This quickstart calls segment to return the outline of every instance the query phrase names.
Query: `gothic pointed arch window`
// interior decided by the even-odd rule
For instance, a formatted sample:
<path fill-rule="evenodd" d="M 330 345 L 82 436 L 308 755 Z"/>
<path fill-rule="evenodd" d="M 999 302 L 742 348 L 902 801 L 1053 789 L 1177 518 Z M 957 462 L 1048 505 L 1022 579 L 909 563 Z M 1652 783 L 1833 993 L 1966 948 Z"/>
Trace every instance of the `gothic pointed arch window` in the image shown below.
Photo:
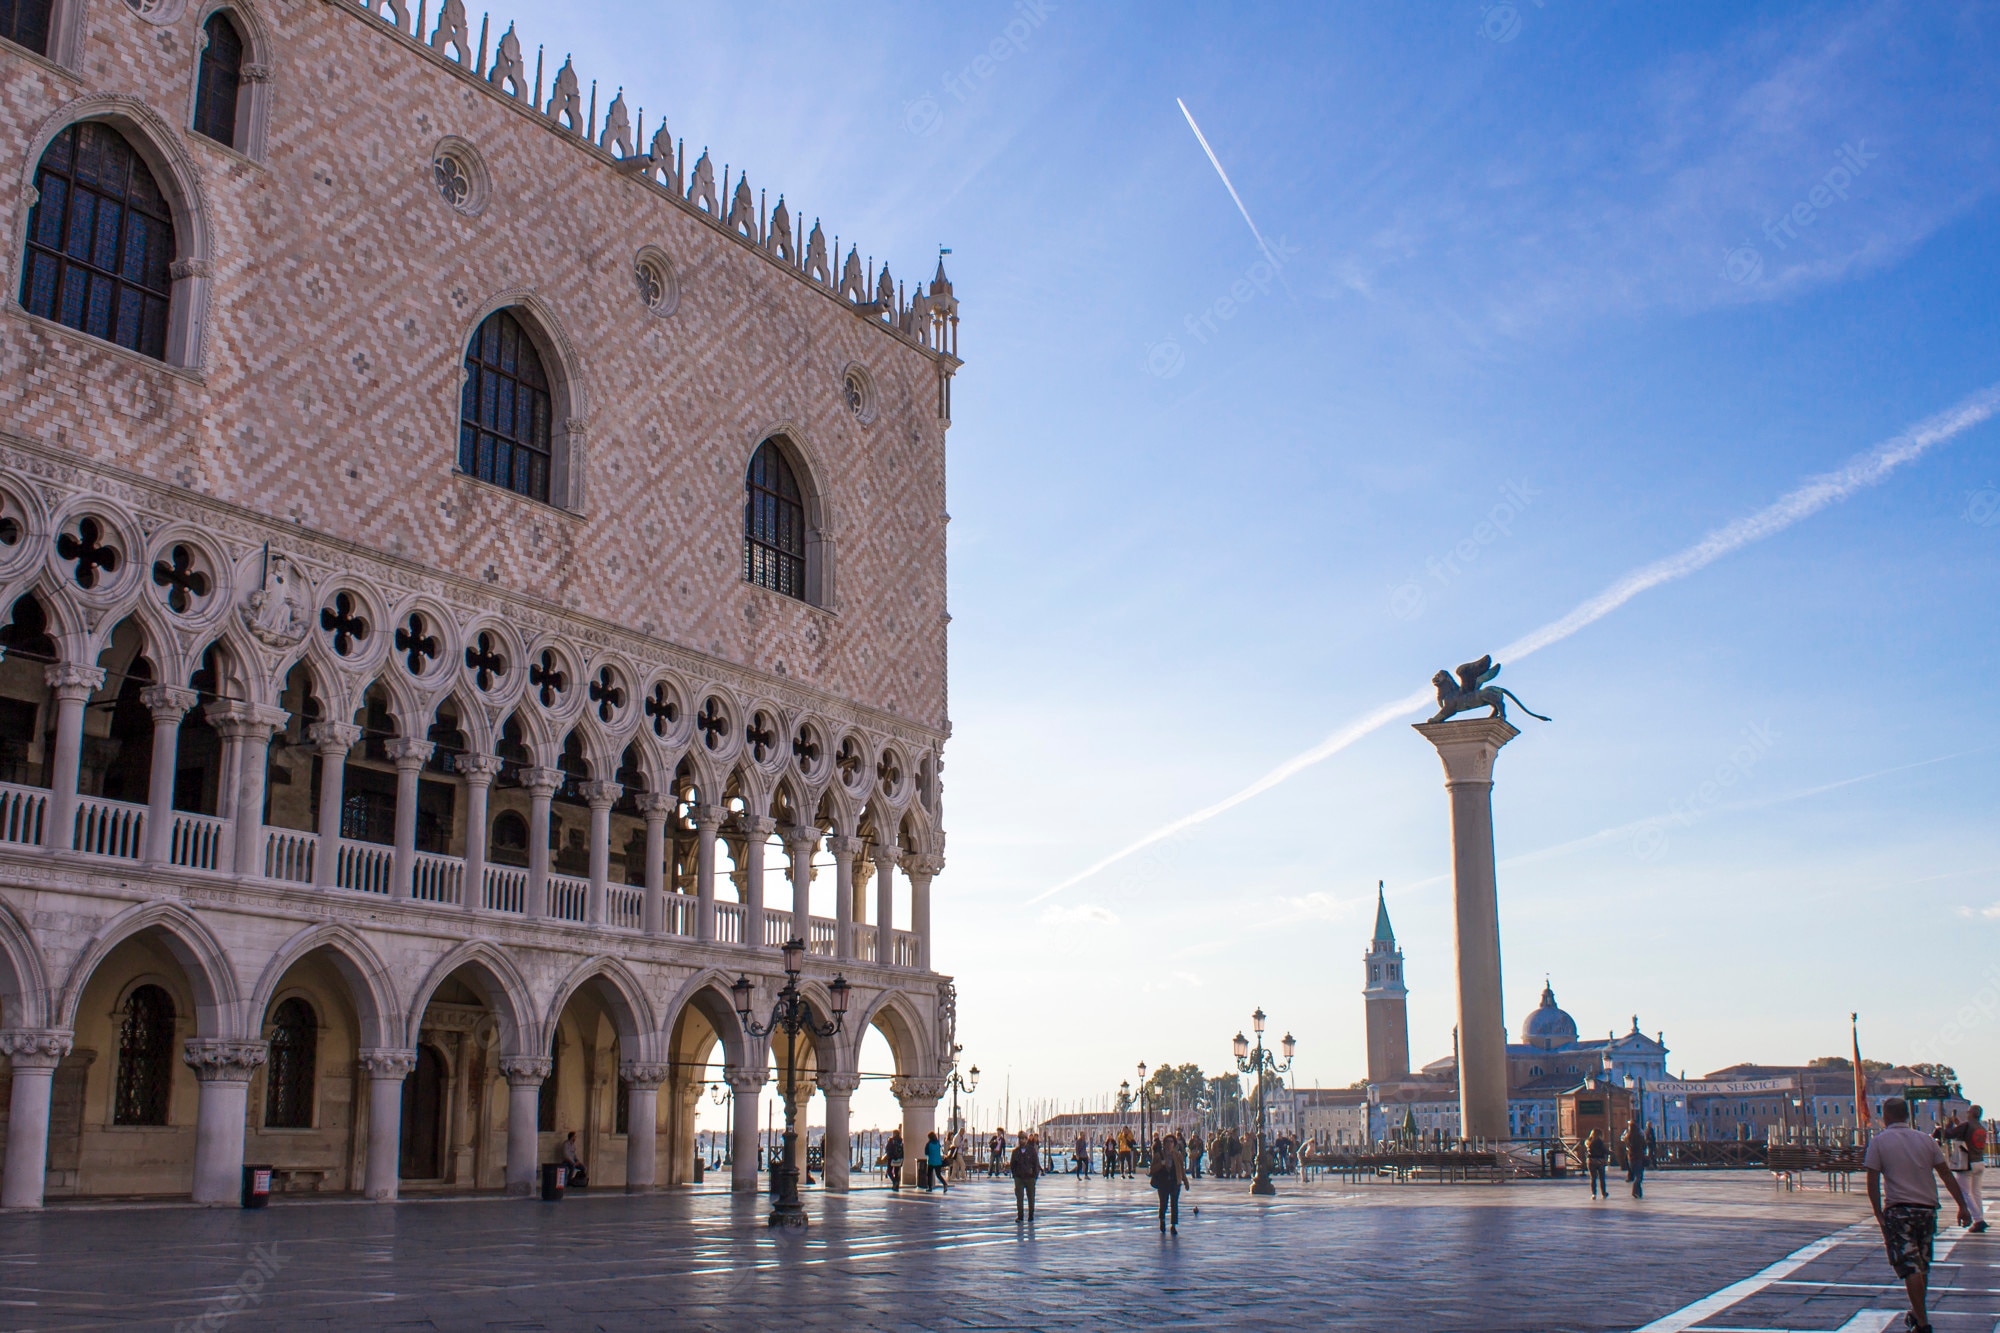
<path fill-rule="evenodd" d="M 52 0 L 0 0 L 0 36 L 39 55 L 51 56 L 51 39 L 55 6 Z"/>
<path fill-rule="evenodd" d="M 209 17 L 203 27 L 203 45 L 199 61 L 193 127 L 196 132 L 228 147 L 242 148 L 239 132 L 239 94 L 243 79 L 246 45 L 243 35 L 227 13 L 220 10 Z"/>
<path fill-rule="evenodd" d="M 167 1125 L 174 1061 L 175 1007 L 171 996 L 159 985 L 145 984 L 135 987 L 126 1000 L 121 1017 L 113 1112 L 114 1125 L 161 1126 Z"/>
<path fill-rule="evenodd" d="M 555 470 L 553 438 L 554 395 L 540 350 L 514 309 L 501 309 L 486 317 L 472 337 L 465 354 L 458 467 L 462 472 L 536 500 L 550 502 Z"/>
<path fill-rule="evenodd" d="M 744 524 L 744 577 L 748 582 L 803 601 L 821 605 L 814 499 L 797 464 L 776 436 L 759 445 L 747 470 Z"/>
<path fill-rule="evenodd" d="M 309 1002 L 294 996 L 281 1002 L 274 1011 L 266 1070 L 267 1087 L 265 1125 L 270 1128 L 306 1129 L 313 1126 L 315 1104 L 317 1017 Z"/>
<path fill-rule="evenodd" d="M 171 209 L 147 163 L 116 127 L 86 120 L 62 129 L 45 149 L 35 174 L 36 202 L 30 213 L 19 303 L 31 313 L 160 360 L 167 358 L 176 238 Z"/>

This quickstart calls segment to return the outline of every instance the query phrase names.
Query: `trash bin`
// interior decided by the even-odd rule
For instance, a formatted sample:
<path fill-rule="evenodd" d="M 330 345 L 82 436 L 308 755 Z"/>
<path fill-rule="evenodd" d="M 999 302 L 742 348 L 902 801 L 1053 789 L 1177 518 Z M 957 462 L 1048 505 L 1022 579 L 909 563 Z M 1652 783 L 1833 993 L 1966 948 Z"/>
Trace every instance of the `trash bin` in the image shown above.
<path fill-rule="evenodd" d="M 242 1169 L 241 1206 L 246 1209 L 261 1208 L 267 1206 L 271 1192 L 273 1168 L 268 1165 L 245 1165 Z"/>
<path fill-rule="evenodd" d="M 541 1198 L 545 1201 L 560 1201 L 564 1196 L 566 1180 L 566 1168 L 562 1163 L 542 1165 L 541 1188 Z"/>

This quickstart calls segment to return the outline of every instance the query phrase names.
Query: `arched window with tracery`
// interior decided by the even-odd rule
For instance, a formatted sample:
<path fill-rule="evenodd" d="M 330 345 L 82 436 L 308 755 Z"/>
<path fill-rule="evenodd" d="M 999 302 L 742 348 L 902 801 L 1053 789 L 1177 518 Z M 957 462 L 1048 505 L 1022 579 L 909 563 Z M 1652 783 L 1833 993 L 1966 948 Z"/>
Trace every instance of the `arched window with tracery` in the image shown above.
<path fill-rule="evenodd" d="M 167 1124 L 174 1061 L 175 1007 L 169 994 L 157 984 L 137 986 L 126 999 L 121 1025 L 112 1123 L 117 1125 L 162 1126 Z"/>
<path fill-rule="evenodd" d="M 775 441 L 765 441 L 755 452 L 746 477 L 745 529 L 745 578 L 754 584 L 802 600 L 807 600 L 807 534 L 804 498 L 792 466 Z"/>
<path fill-rule="evenodd" d="M 30 213 L 20 301 L 27 311 L 160 360 L 166 358 L 175 240 L 171 211 L 150 169 L 122 133 L 107 124 L 86 121 L 64 128 L 44 151 L 36 172 L 37 201 Z"/>
<path fill-rule="evenodd" d="M 238 106 L 246 44 L 237 27 L 225 13 L 217 12 L 208 19 L 203 28 L 204 44 L 199 63 L 193 129 L 199 133 L 228 147 L 241 148 L 238 138 Z"/>
<path fill-rule="evenodd" d="M 265 1123 L 267 1127 L 301 1129 L 313 1126 L 315 1104 L 317 1019 L 309 1002 L 294 996 L 281 1002 L 274 1011 L 266 1070 L 267 1090 Z"/>
<path fill-rule="evenodd" d="M 550 501 L 552 470 L 552 393 L 539 352 L 520 320 L 507 309 L 489 314 L 472 337 L 465 356 L 458 468 L 467 474 L 544 502 Z"/>

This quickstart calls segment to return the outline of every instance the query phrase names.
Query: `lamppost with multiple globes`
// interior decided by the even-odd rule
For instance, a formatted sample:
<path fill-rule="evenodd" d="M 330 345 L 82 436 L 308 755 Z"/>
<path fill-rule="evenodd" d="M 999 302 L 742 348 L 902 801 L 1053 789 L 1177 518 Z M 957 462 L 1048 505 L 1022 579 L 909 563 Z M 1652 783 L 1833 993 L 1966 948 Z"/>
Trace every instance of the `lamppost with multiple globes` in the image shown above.
<path fill-rule="evenodd" d="M 796 1152 L 795 1105 L 797 1042 L 800 1032 L 809 1032 L 818 1038 L 831 1037 L 840 1031 L 848 1005 L 849 983 L 838 973 L 829 990 L 832 1017 L 823 1024 L 814 1018 L 811 1001 L 800 993 L 797 986 L 806 943 L 794 938 L 783 946 L 784 969 L 788 980 L 775 999 L 770 1020 L 759 1025 L 751 1016 L 753 985 L 744 974 L 731 986 L 735 1007 L 745 1032 L 759 1040 L 780 1030 L 786 1034 L 785 1067 L 785 1098 L 786 1110 L 782 1160 L 773 1173 L 778 1198 L 767 1221 L 770 1226 L 805 1227 L 808 1219 L 798 1195 L 799 1175 Z"/>
<path fill-rule="evenodd" d="M 728 1108 L 725 1112 L 725 1126 L 734 1127 L 733 1106 L 734 1091 L 733 1086 L 724 1082 L 712 1083 L 710 1089 L 711 1097 L 715 1105 Z M 713 1137 L 710 1145 L 713 1149 Z"/>
<path fill-rule="evenodd" d="M 1257 1139 L 1256 1170 L 1250 1192 L 1255 1195 L 1274 1195 L 1277 1191 L 1270 1177 L 1266 1146 L 1266 1119 L 1264 1089 L 1266 1077 L 1280 1076 L 1288 1072 L 1292 1065 L 1296 1042 L 1288 1032 L 1281 1041 L 1285 1059 L 1281 1063 L 1261 1044 L 1267 1015 L 1259 1008 L 1252 1015 L 1256 1037 L 1254 1055 L 1250 1041 L 1239 1031 L 1233 1039 L 1234 1054 L 1239 1072 L 1257 1074 Z"/>
<path fill-rule="evenodd" d="M 1150 1137 L 1149 1102 L 1146 1085 L 1147 1069 L 1146 1063 L 1142 1061 L 1137 1064 L 1138 1084 L 1138 1096 L 1142 1119 L 1139 1153 L 1141 1162 L 1150 1165 Z"/>

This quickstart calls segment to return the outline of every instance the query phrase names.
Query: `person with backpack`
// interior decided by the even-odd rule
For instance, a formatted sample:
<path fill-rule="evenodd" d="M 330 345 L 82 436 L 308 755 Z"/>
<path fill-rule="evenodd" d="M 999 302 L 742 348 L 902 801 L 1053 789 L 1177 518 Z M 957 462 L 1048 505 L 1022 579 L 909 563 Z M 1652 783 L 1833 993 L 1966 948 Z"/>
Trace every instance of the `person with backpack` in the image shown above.
<path fill-rule="evenodd" d="M 885 1149 L 887 1171 L 892 1191 L 899 1191 L 901 1174 L 905 1157 L 905 1148 L 900 1128 L 895 1128 L 892 1132 Z"/>
<path fill-rule="evenodd" d="M 1600 1197 L 1609 1200 L 1608 1176 L 1609 1146 L 1596 1129 L 1591 1129 L 1582 1152 L 1587 1164 L 1593 1200 Z"/>
<path fill-rule="evenodd" d="M 1170 1207 L 1172 1232 L 1177 1236 L 1180 1193 L 1187 1182 L 1183 1150 L 1177 1137 L 1169 1132 L 1157 1145 L 1152 1158 L 1149 1179 L 1159 1198 L 1159 1225 L 1163 1233 L 1168 1231 Z"/>
<path fill-rule="evenodd" d="M 1988 1134 L 1983 1121 L 1983 1107 L 1975 1105 L 1970 1108 L 1968 1120 L 1955 1126 L 1950 1136 L 1954 1141 L 1952 1167 L 1973 1220 L 1969 1230 L 1975 1234 L 1987 1231 L 1983 1210 L 1983 1183 L 1984 1161 L 1988 1145 Z"/>
<path fill-rule="evenodd" d="M 1644 1172 L 1647 1164 L 1648 1142 L 1636 1118 L 1629 1125 L 1623 1140 L 1627 1166 L 1627 1176 L 1631 1184 L 1631 1196 L 1636 1199 L 1643 1197 Z"/>

